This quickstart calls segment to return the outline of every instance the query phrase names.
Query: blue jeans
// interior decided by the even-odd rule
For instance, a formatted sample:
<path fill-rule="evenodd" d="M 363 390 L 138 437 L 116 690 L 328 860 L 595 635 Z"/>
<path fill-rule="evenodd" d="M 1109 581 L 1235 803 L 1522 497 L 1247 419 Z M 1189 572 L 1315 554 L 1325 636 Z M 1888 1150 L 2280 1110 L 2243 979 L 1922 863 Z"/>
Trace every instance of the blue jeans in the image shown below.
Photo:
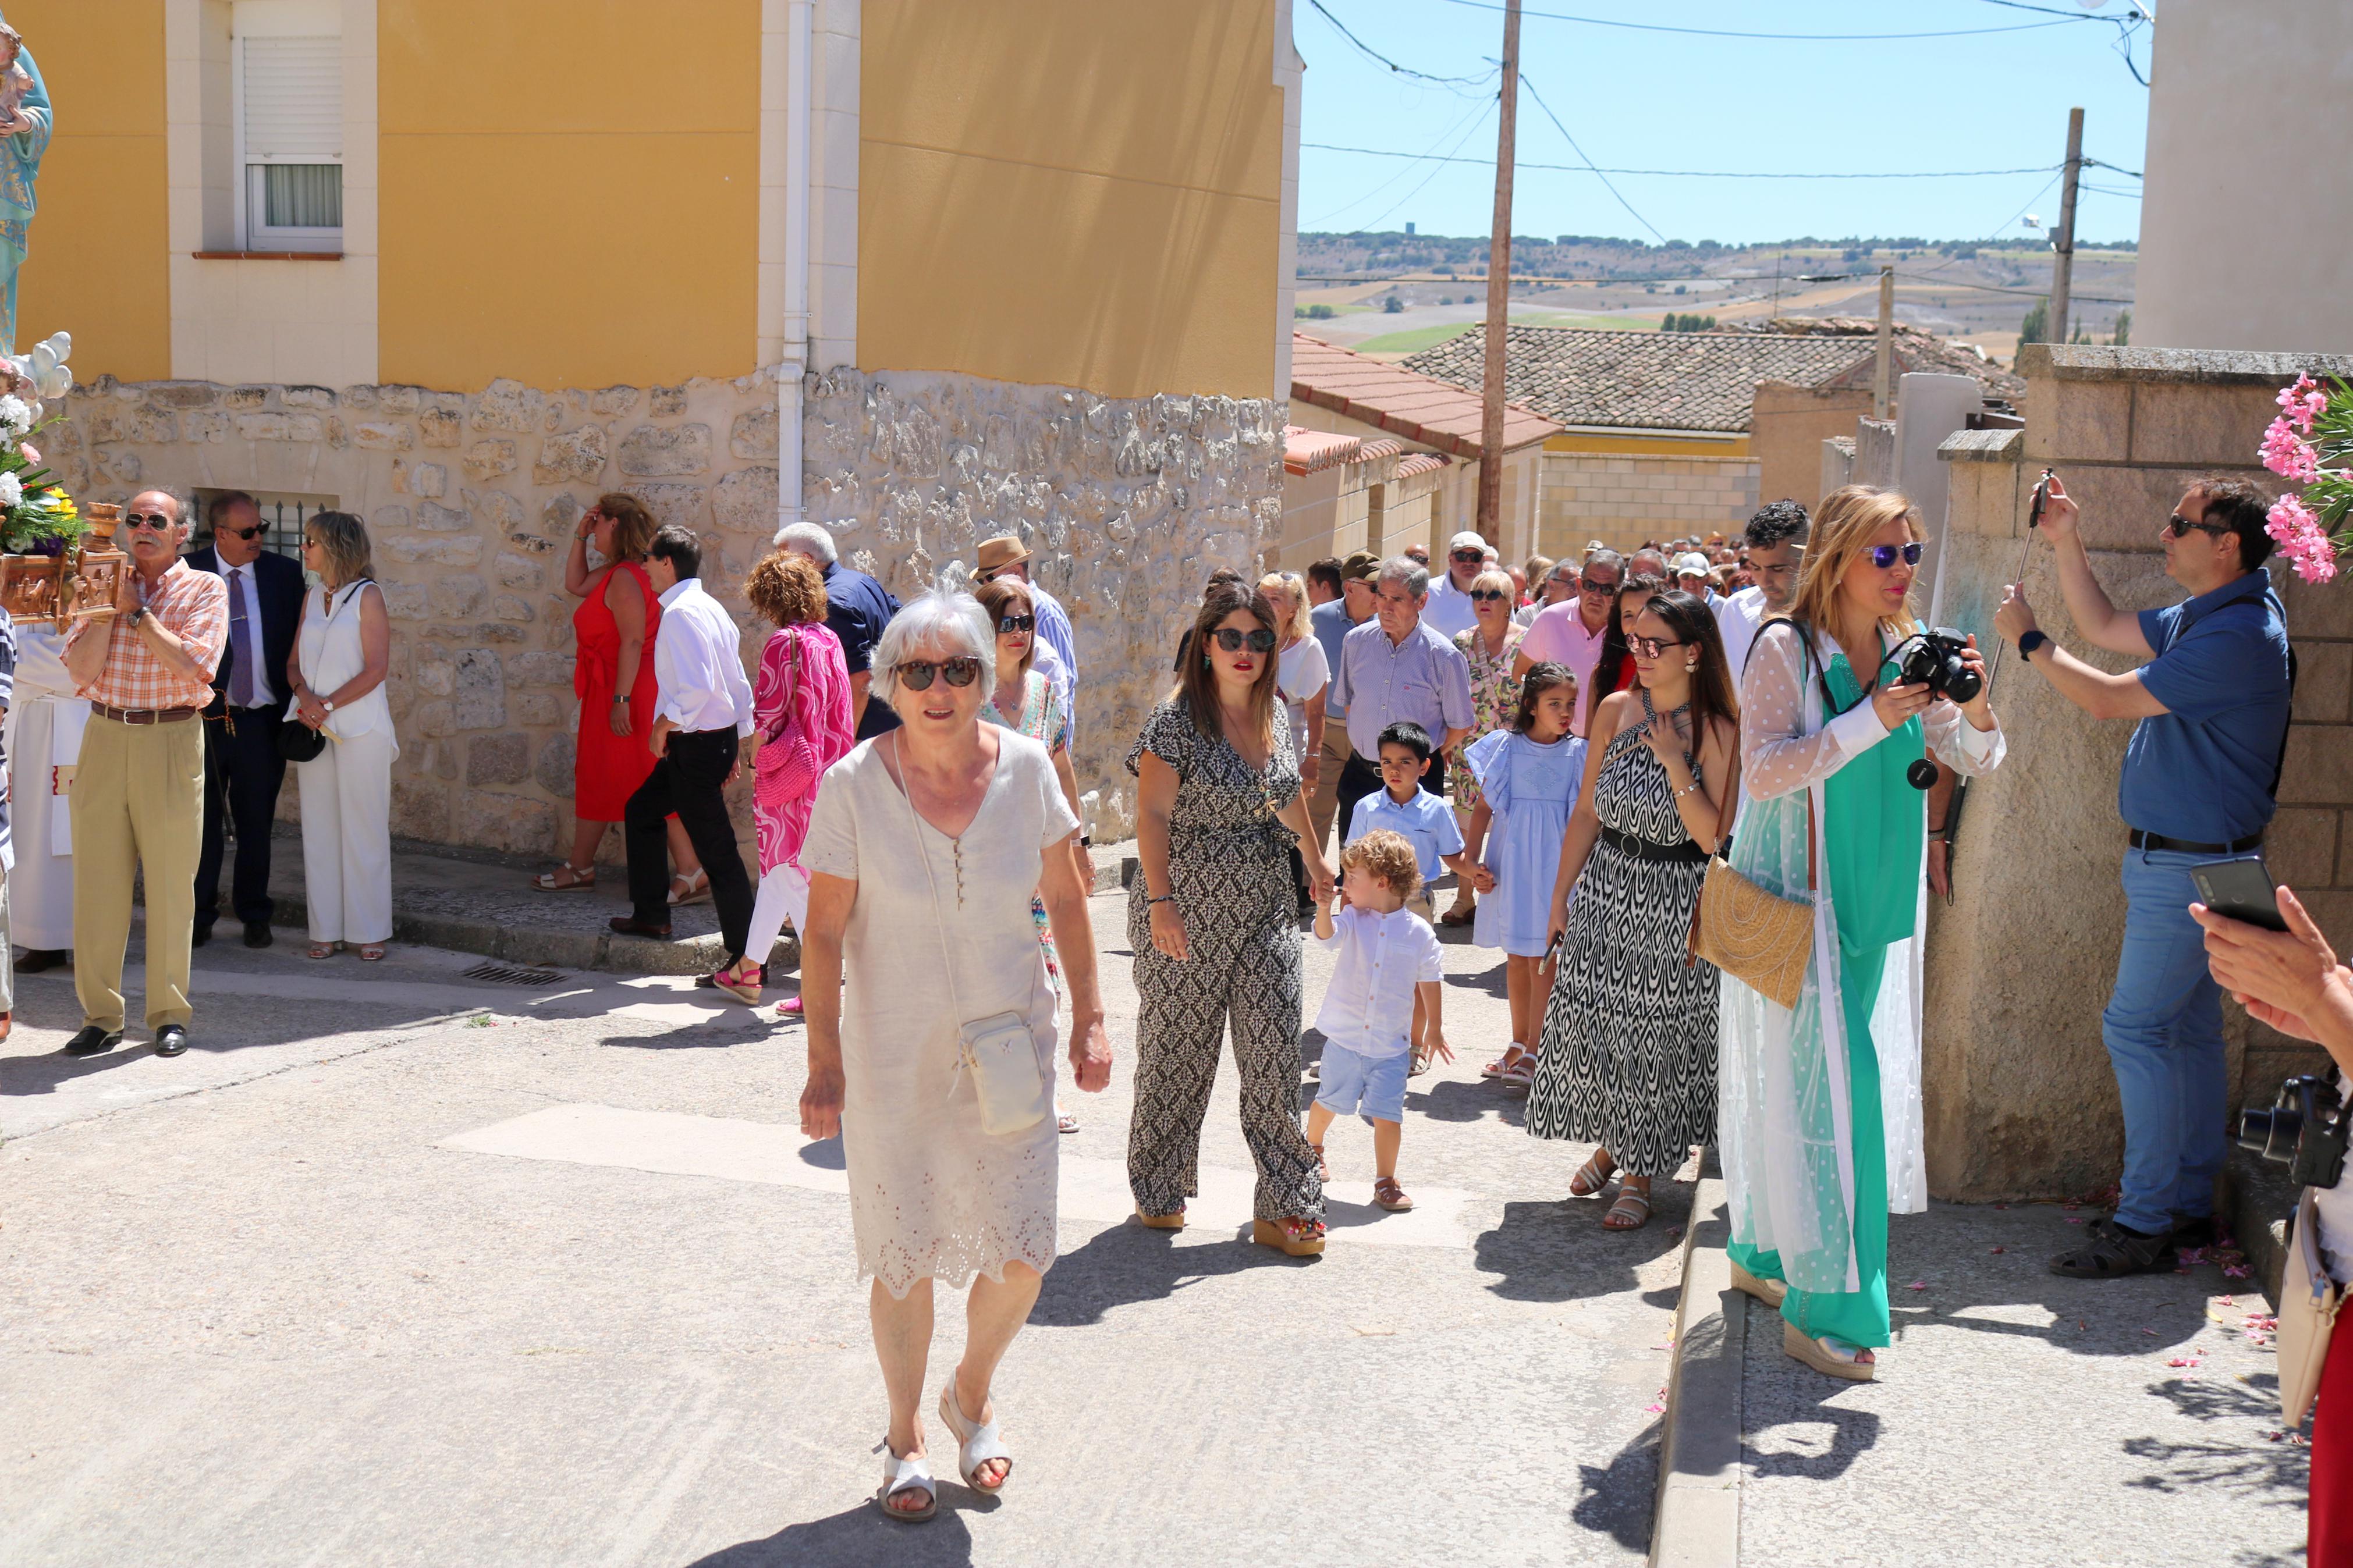
<path fill-rule="evenodd" d="M 2214 1183 L 2226 1152 L 2227 1105 L 2220 989 L 2209 972 L 2201 931 L 2186 910 L 2198 896 L 2189 870 L 2216 858 L 2178 852 L 2127 849 L 2121 876 L 2127 904 L 2124 941 L 2114 994 L 2103 1016 L 2104 1037 L 2118 1083 L 2126 1138 L 2116 1220 L 2138 1232 L 2161 1232 L 2170 1227 L 2174 1212 L 2200 1217 L 2211 1214 Z"/>

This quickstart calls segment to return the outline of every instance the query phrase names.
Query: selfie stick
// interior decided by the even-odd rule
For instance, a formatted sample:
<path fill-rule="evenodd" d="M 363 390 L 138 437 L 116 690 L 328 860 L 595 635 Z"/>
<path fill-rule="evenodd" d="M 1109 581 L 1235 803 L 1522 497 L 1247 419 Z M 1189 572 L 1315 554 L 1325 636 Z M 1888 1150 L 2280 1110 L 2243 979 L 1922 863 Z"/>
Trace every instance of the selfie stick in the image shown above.
<path fill-rule="evenodd" d="M 2024 574 L 2055 473 L 2046 467 L 2035 487 L 2030 510 L 2029 529 L 2011 583 L 2022 586 Z M 1948 805 L 1947 826 L 1943 836 L 1948 847 L 1948 874 L 1947 901 L 1949 907 L 1954 901 L 1950 875 L 1957 841 L 1957 836 L 1970 781 L 1963 775 L 1957 780 L 1955 791 Z M 1995 654 L 1988 668 L 1986 694 L 1989 700 L 2001 663 L 1997 637 Z"/>

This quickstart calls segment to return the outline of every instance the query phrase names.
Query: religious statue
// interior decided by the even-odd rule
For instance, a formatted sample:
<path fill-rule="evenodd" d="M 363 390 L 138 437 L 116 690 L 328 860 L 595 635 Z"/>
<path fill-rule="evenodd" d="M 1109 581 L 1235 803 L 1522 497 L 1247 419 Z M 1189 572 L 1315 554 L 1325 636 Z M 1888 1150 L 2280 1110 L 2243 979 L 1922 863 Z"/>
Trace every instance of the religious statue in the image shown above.
<path fill-rule="evenodd" d="M 53 110 L 39 71 L 19 34 L 0 19 L 0 353 L 14 353 L 17 297 L 17 275 L 26 254 L 28 227 L 36 210 L 36 185 L 40 163 L 53 132 Z"/>

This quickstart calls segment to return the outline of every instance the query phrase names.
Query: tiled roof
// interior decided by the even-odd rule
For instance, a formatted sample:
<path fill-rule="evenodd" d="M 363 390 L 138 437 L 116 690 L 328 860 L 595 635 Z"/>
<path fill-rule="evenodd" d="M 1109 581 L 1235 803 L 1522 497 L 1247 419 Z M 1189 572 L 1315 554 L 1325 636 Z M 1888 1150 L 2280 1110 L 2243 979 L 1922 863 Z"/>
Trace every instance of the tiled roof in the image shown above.
<path fill-rule="evenodd" d="M 1294 333 L 1291 396 L 1378 427 L 1411 442 L 1473 460 L 1481 457 L 1482 410 L 1475 374 L 1469 384 L 1474 390 L 1393 363 L 1377 361 L 1301 333 Z M 1560 432 L 1560 426 L 1535 413 L 1506 404 L 1504 447 L 1510 451 L 1542 441 Z"/>
<path fill-rule="evenodd" d="M 1839 337 L 1787 337 L 1740 332 L 1680 333 L 1513 326 L 1507 329 L 1505 394 L 1569 426 L 1744 432 L 1749 426 L 1754 384 L 1773 379 L 1813 386 L 1872 353 L 1870 342 Z M 1484 329 L 1482 325 L 1405 362 L 1409 368 L 1467 387 L 1478 385 L 1483 373 Z"/>
<path fill-rule="evenodd" d="M 1450 460 L 1444 454 L 1431 453 L 1418 453 L 1401 459 L 1394 468 L 1394 479 L 1400 480 L 1448 466 Z"/>
<path fill-rule="evenodd" d="M 1288 425 L 1284 431 L 1284 466 L 1287 472 L 1303 476 L 1360 460 L 1362 444 L 1359 437 L 1308 429 Z"/>
<path fill-rule="evenodd" d="M 1567 426 L 1736 433 L 1749 429 L 1755 384 L 1768 380 L 1811 387 L 1860 376 L 1868 386 L 1875 348 L 1873 336 L 1841 332 L 1738 331 L 1681 333 L 1513 326 L 1507 330 L 1505 393 Z M 1479 385 L 1483 371 L 1483 325 L 1406 361 L 1407 367 L 1467 388 Z M 1899 329 L 1894 342 L 1895 371 L 1959 369 L 1947 345 L 1915 331 Z M 1981 382 L 2000 374 L 1985 365 Z"/>

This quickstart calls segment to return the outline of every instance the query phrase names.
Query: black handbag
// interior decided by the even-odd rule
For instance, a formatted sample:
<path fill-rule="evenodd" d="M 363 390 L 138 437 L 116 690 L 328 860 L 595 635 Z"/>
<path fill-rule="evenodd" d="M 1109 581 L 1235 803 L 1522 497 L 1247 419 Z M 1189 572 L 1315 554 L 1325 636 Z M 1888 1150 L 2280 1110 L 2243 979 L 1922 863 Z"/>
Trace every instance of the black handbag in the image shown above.
<path fill-rule="evenodd" d="M 330 740 L 323 728 L 315 730 L 296 718 L 281 718 L 277 733 L 277 749 L 283 759 L 290 763 L 308 763 L 322 755 Z M 359 589 L 373 580 L 364 577 L 352 584 L 343 602 L 347 605 L 354 599 Z M 331 602 L 327 619 L 332 622 L 338 607 Z"/>

